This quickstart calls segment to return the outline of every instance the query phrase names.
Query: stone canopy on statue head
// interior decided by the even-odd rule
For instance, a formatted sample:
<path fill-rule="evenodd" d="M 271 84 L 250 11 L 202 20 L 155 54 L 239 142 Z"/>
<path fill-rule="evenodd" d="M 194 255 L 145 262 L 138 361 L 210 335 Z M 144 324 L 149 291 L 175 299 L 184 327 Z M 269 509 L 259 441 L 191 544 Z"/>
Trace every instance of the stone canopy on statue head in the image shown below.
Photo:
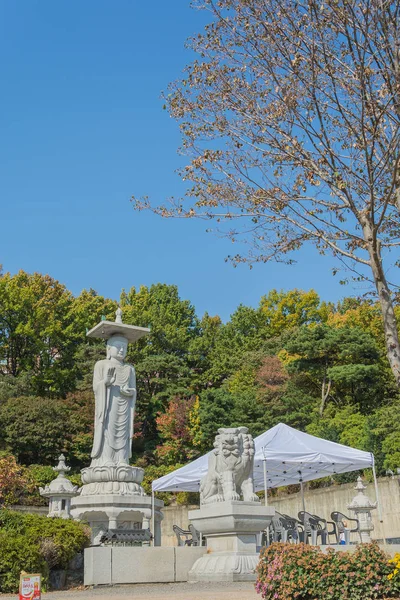
<path fill-rule="evenodd" d="M 134 342 L 151 332 L 149 328 L 134 326 L 122 323 L 122 319 L 117 314 L 117 320 L 113 322 L 105 320 L 101 321 L 87 333 L 87 337 L 104 339 L 107 340 L 114 336 L 119 336 L 123 337 L 130 342 Z"/>

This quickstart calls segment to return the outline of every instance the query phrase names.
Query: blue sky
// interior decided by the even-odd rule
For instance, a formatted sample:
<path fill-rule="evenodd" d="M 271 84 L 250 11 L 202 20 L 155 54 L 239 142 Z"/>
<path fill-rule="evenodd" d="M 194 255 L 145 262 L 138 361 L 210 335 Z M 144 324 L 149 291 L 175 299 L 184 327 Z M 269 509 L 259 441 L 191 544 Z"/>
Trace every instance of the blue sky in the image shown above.
<path fill-rule="evenodd" d="M 48 273 L 65 284 L 75 294 L 90 286 L 108 297 L 118 298 L 121 289 L 158 282 L 177 283 L 182 297 L 193 301 L 199 315 L 206 311 L 226 319 L 240 303 L 256 306 L 261 296 L 271 289 L 315 288 L 323 299 L 335 301 L 354 292 L 351 287 L 343 288 L 331 274 L 332 262 L 309 247 L 298 253 L 298 264 L 293 266 L 276 264 L 258 265 L 252 271 L 244 265 L 235 269 L 223 259 L 234 249 L 229 241 L 206 233 L 209 224 L 201 221 L 164 220 L 150 213 L 134 213 L 129 200 L 132 195 L 148 195 L 156 202 L 185 190 L 175 171 L 183 162 L 176 152 L 180 141 L 177 125 L 162 108 L 161 91 L 179 75 L 192 56 L 184 47 L 185 39 L 201 29 L 207 18 L 206 13 L 190 9 L 189 0 L 154 0 L 150 2 L 135 0 L 60 0 L 3 0 L 0 4 L 0 77 L 2 92 L 0 98 L 0 192 L 1 214 L 0 261 L 5 271 L 16 272 L 20 269 Z"/>

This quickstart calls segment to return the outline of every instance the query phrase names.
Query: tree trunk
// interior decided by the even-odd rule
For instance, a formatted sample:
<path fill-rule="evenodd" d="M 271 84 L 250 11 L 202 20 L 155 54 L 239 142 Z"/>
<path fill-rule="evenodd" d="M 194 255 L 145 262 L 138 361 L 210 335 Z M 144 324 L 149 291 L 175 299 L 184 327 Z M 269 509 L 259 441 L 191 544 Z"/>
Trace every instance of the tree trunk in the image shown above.
<path fill-rule="evenodd" d="M 397 384 L 400 388 L 400 345 L 396 319 L 390 288 L 386 279 L 383 268 L 379 248 L 379 241 L 373 239 L 372 230 L 369 223 L 364 223 L 363 228 L 371 263 L 371 267 L 382 311 L 386 348 L 387 356 L 389 363 Z"/>
<path fill-rule="evenodd" d="M 324 376 L 321 393 L 321 401 L 319 413 L 322 418 L 326 402 L 329 396 L 331 387 L 331 381 L 329 378 L 327 389 L 326 388 L 326 370 L 325 370 Z"/>

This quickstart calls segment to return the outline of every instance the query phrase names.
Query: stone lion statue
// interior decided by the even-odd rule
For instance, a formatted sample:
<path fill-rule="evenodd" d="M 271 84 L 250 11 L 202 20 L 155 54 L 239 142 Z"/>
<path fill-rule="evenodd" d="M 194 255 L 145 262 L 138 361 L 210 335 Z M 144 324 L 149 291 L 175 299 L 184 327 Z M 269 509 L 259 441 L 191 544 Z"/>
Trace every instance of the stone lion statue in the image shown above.
<path fill-rule="evenodd" d="M 253 471 L 254 457 L 254 441 L 246 426 L 237 428 L 220 428 L 214 442 L 214 449 L 210 455 L 207 475 L 202 480 L 200 486 L 200 504 L 205 504 L 229 500 L 233 501 L 240 500 L 242 495 L 244 501 L 259 502 L 259 498 L 254 493 Z"/>

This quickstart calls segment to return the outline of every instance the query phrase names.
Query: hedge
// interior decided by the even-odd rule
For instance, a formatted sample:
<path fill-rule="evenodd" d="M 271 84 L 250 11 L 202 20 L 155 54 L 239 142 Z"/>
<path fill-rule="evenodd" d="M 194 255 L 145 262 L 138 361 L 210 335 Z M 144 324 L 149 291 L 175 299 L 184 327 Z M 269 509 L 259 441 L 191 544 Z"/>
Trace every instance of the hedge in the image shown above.
<path fill-rule="evenodd" d="M 88 527 L 75 521 L 23 513 L 2 509 L 0 513 L 0 592 L 9 592 L 13 593 L 18 591 L 20 570 L 42 573 L 44 588 L 46 588 L 50 569 L 65 569 L 72 558 L 89 544 L 90 534 Z"/>

